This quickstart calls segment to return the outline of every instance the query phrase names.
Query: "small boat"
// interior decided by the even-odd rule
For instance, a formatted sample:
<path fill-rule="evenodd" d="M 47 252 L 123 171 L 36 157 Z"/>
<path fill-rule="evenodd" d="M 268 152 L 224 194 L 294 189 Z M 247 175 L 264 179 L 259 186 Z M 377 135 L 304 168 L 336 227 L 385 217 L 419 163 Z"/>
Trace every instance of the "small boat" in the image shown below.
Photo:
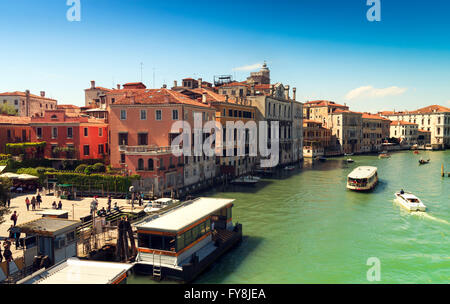
<path fill-rule="evenodd" d="M 416 154 L 420 154 L 421 153 L 417 150 L 413 150 L 415 151 L 412 153 Z"/>
<path fill-rule="evenodd" d="M 168 198 L 161 198 L 147 204 L 144 209 L 144 212 L 148 213 L 151 212 L 158 211 L 171 205 L 179 202 L 179 200 Z"/>
<path fill-rule="evenodd" d="M 352 156 L 355 154 L 353 153 L 345 153 L 344 156 Z"/>
<path fill-rule="evenodd" d="M 350 173 L 347 178 L 347 188 L 351 190 L 358 191 L 367 191 L 372 189 L 376 186 L 378 182 L 378 178 L 377 167 L 367 166 L 362 166 L 357 168 Z"/>
<path fill-rule="evenodd" d="M 323 162 L 328 160 L 327 159 L 327 158 L 323 156 L 321 156 L 316 159 Z"/>
<path fill-rule="evenodd" d="M 283 170 L 290 171 L 291 171 L 295 169 L 295 166 L 287 166 L 283 168 L 285 169 Z"/>
<path fill-rule="evenodd" d="M 413 194 L 408 192 L 409 193 L 402 191 L 395 193 L 395 197 L 397 202 L 403 207 L 409 211 L 422 211 L 422 212 L 426 211 L 426 207 L 419 198 L 414 195 Z"/>
<path fill-rule="evenodd" d="M 379 156 L 380 160 L 382 158 L 390 158 L 391 156 L 387 153 L 380 153 Z"/>
<path fill-rule="evenodd" d="M 232 184 L 241 185 L 253 185 L 259 182 L 261 178 L 256 176 L 244 176 L 235 179 L 231 181 Z"/>
<path fill-rule="evenodd" d="M 354 163 L 354 160 L 350 158 L 345 160 L 347 161 L 345 162 L 350 163 Z"/>
<path fill-rule="evenodd" d="M 424 164 L 428 164 L 430 161 L 430 159 L 427 160 L 421 159 L 420 158 L 419 163 L 420 165 Z"/>

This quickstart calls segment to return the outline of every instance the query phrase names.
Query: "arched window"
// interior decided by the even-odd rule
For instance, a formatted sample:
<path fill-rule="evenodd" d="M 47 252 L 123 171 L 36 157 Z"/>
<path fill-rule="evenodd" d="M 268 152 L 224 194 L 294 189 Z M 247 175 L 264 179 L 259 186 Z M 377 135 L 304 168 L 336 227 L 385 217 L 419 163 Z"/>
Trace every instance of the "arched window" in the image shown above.
<path fill-rule="evenodd" d="M 154 169 L 154 164 L 153 159 L 148 159 L 148 169 L 149 171 L 153 171 Z"/>
<path fill-rule="evenodd" d="M 138 170 L 143 171 L 144 169 L 144 161 L 143 159 L 139 159 L 138 162 Z"/>

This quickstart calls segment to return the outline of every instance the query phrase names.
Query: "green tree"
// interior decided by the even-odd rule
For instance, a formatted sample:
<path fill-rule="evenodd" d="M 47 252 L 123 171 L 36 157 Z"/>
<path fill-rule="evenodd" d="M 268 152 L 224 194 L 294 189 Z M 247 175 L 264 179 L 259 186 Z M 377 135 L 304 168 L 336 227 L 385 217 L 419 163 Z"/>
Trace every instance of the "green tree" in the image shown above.
<path fill-rule="evenodd" d="M 0 114 L 3 114 L 12 115 L 16 116 L 17 114 L 15 107 L 8 104 L 2 104 L 0 107 Z"/>
<path fill-rule="evenodd" d="M 7 200 L 11 197 L 10 190 L 10 186 L 11 188 L 12 184 L 10 180 L 5 178 L 0 178 L 0 224 L 1 224 L 5 221 L 4 216 L 10 213 L 9 209 L 6 205 Z"/>

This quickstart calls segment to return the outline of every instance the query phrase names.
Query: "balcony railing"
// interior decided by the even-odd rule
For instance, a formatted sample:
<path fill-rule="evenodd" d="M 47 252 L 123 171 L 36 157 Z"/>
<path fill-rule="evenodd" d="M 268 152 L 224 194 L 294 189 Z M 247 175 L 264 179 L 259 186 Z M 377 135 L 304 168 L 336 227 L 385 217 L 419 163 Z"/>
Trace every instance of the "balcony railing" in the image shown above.
<path fill-rule="evenodd" d="M 126 154 L 133 154 L 140 155 L 145 154 L 150 155 L 167 154 L 172 153 L 172 148 L 170 147 L 165 147 L 145 146 L 126 146 L 122 145 L 120 146 L 119 147 L 119 151 Z"/>

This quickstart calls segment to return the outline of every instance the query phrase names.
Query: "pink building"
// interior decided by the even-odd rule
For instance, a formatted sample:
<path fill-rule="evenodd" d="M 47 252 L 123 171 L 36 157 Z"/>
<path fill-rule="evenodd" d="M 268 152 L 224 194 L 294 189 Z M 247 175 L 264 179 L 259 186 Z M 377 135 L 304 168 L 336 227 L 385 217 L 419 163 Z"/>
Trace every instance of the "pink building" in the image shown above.
<path fill-rule="evenodd" d="M 210 104 L 192 99 L 180 93 L 164 88 L 160 89 L 140 90 L 129 90 L 110 104 L 110 110 L 109 119 L 111 131 L 111 165 L 115 168 L 122 168 L 129 174 L 139 174 L 142 178 L 139 188 L 144 191 L 151 191 L 157 195 L 181 190 L 215 177 L 215 157 L 175 157 L 170 148 L 173 139 L 180 134 L 171 134 L 172 124 L 180 119 L 189 122 L 193 129 L 194 123 L 194 113 L 201 113 L 204 122 L 215 119 L 215 110 Z"/>

